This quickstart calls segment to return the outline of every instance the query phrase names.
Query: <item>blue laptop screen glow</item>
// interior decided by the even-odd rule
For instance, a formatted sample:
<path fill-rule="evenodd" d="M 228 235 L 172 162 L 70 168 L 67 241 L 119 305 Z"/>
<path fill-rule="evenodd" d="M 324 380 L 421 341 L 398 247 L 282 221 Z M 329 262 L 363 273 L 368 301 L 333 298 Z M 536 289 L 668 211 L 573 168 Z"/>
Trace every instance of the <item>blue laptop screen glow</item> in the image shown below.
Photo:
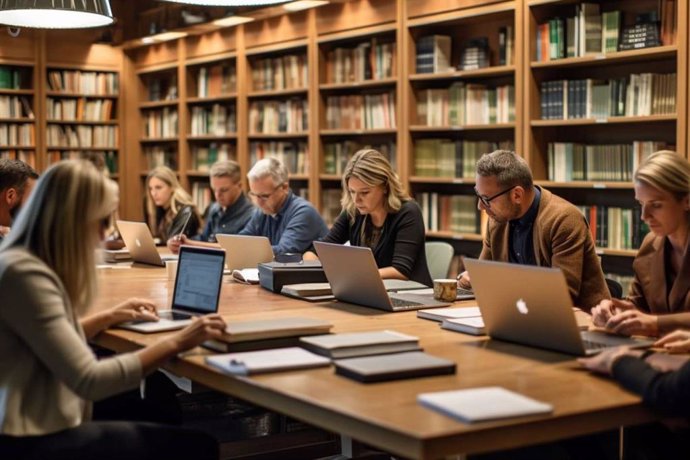
<path fill-rule="evenodd" d="M 192 310 L 198 313 L 212 313 L 217 311 L 224 266 L 224 255 L 222 251 L 189 251 L 181 250 L 172 307 L 178 309 Z"/>

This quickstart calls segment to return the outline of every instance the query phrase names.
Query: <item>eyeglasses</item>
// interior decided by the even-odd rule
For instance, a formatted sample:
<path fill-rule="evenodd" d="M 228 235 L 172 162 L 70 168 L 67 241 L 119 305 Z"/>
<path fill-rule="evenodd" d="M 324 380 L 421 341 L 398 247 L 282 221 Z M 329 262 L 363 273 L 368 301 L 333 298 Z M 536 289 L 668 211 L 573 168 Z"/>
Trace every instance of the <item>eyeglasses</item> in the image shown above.
<path fill-rule="evenodd" d="M 486 197 L 478 193 L 475 188 L 475 193 L 477 197 L 482 204 L 485 208 L 490 208 L 491 206 L 491 201 L 507 193 L 517 186 L 517 185 L 510 187 L 490 197 Z"/>
<path fill-rule="evenodd" d="M 271 192 L 267 193 L 259 194 L 252 192 L 248 192 L 249 196 L 258 200 L 264 201 L 269 199 L 278 189 L 284 185 L 285 184 L 278 184 Z"/>

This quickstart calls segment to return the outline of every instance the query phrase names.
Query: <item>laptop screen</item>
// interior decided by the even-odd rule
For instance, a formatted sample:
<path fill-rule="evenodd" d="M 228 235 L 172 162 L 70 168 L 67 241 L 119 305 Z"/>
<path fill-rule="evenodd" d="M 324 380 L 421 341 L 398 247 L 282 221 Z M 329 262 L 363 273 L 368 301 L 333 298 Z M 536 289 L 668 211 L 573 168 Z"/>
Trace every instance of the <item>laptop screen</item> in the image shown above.
<path fill-rule="evenodd" d="M 172 305 L 173 310 L 180 309 L 202 314 L 217 312 L 224 267 L 225 255 L 224 251 L 220 250 L 182 246 L 180 251 Z"/>

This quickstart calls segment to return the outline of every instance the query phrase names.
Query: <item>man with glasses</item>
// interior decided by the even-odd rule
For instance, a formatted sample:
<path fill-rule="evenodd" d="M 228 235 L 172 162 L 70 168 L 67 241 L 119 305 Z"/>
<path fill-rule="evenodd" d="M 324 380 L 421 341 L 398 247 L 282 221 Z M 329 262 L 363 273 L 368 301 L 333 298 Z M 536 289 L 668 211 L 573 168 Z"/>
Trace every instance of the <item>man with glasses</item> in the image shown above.
<path fill-rule="evenodd" d="M 203 232 L 190 240 L 184 235 L 177 235 L 169 239 L 167 243 L 168 248 L 174 253 L 179 253 L 179 246 L 183 244 L 201 246 L 218 247 L 216 243 L 216 234 L 237 234 L 243 229 L 253 215 L 255 208 L 242 191 L 240 166 L 237 162 L 230 160 L 221 160 L 212 165 L 209 172 L 210 186 L 214 194 L 215 200 L 209 207 Z"/>
<path fill-rule="evenodd" d="M 265 236 L 269 238 L 275 255 L 290 253 L 304 253 L 311 245 L 313 241 L 319 239 L 328 233 L 328 229 L 323 220 L 316 210 L 309 202 L 294 194 L 289 187 L 288 169 L 281 162 L 273 158 L 265 158 L 257 162 L 247 175 L 249 181 L 250 195 L 258 207 L 251 219 L 239 235 Z"/>
<path fill-rule="evenodd" d="M 490 219 L 483 243 L 480 259 L 559 268 L 565 275 L 574 304 L 588 311 L 602 300 L 610 297 L 592 238 L 583 215 L 576 207 L 545 189 L 534 185 L 531 171 L 525 160 L 513 152 L 498 150 L 481 157 L 477 164 L 475 192 L 478 198 L 478 208 L 486 212 Z M 470 277 L 466 271 L 458 277 L 458 286 L 465 288 L 471 288 Z"/>

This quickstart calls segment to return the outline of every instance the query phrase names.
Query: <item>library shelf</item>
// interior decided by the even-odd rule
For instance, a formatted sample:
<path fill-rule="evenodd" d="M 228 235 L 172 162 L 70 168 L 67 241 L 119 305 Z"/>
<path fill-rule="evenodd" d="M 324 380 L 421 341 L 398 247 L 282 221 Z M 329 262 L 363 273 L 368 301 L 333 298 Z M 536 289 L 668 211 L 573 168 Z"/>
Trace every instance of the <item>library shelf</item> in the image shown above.
<path fill-rule="evenodd" d="M 165 143 L 174 143 L 179 141 L 179 137 L 175 136 L 177 137 L 159 138 L 142 138 L 138 141 L 146 144 Z"/>
<path fill-rule="evenodd" d="M 237 93 L 233 93 L 229 94 L 209 97 L 195 97 L 187 98 L 186 101 L 189 105 L 196 105 L 211 104 L 221 102 L 231 102 L 237 99 Z"/>
<path fill-rule="evenodd" d="M 598 255 L 614 256 L 623 257 L 630 257 L 632 258 L 636 257 L 638 250 L 636 249 L 611 249 L 607 248 L 597 247 L 596 251 Z"/>
<path fill-rule="evenodd" d="M 251 140 L 259 140 L 282 139 L 307 138 L 309 134 L 307 131 L 299 131 L 301 132 L 288 133 L 284 132 L 268 133 L 249 133 L 247 137 Z"/>
<path fill-rule="evenodd" d="M 396 78 L 375 79 L 341 83 L 323 83 L 318 86 L 321 91 L 332 91 L 347 90 L 367 88 L 390 87 L 394 86 L 398 83 Z"/>
<path fill-rule="evenodd" d="M 548 127 L 571 126 L 601 125 L 608 124 L 627 124 L 652 123 L 677 122 L 677 114 L 664 114 L 662 115 L 636 116 L 617 116 L 595 119 L 596 118 L 573 119 L 543 120 L 531 120 L 530 125 L 533 127 Z"/>
<path fill-rule="evenodd" d="M 120 147 L 96 146 L 89 147 L 73 146 L 47 146 L 47 150 L 72 151 L 81 151 L 90 152 L 97 151 L 95 152 L 110 151 L 118 151 Z"/>
<path fill-rule="evenodd" d="M 48 124 L 69 125 L 105 125 L 116 126 L 120 123 L 116 120 L 107 120 L 103 121 L 89 120 L 58 120 L 48 119 L 47 122 Z"/>
<path fill-rule="evenodd" d="M 474 185 L 475 181 L 474 177 L 470 178 L 461 178 L 439 177 L 410 176 L 409 181 L 410 183 L 423 184 L 445 184 Z"/>
<path fill-rule="evenodd" d="M 438 126 L 416 125 L 411 125 L 408 130 L 412 133 L 435 133 L 459 131 L 470 131 L 503 130 L 515 129 L 515 123 L 511 122 L 511 123 L 478 124 L 470 125 L 448 126 Z"/>
<path fill-rule="evenodd" d="M 139 104 L 139 108 L 142 110 L 159 108 L 170 107 L 177 107 L 180 101 L 176 99 L 174 100 L 152 101 L 144 101 Z"/>
<path fill-rule="evenodd" d="M 47 91 L 46 96 L 54 98 L 72 98 L 95 99 L 118 99 L 120 94 L 111 94 L 79 93 L 75 93 L 59 91 Z"/>
<path fill-rule="evenodd" d="M 0 123 L 34 123 L 36 120 L 33 118 L 22 117 L 20 118 L 12 117 L 14 118 L 0 118 Z"/>
<path fill-rule="evenodd" d="M 7 95 L 16 96 L 23 95 L 30 96 L 34 95 L 34 90 L 22 89 L 0 89 L 0 95 Z"/>
<path fill-rule="evenodd" d="M 300 96 L 306 96 L 308 92 L 308 88 L 293 88 L 291 89 L 268 90 L 262 91 L 255 91 L 249 92 L 247 96 L 250 98 L 270 98 L 277 97 Z"/>
<path fill-rule="evenodd" d="M 449 239 L 460 240 L 473 241 L 480 242 L 483 240 L 483 236 L 479 234 L 471 233 L 456 233 L 444 231 L 426 231 L 426 236 L 428 237 Z"/>
<path fill-rule="evenodd" d="M 622 181 L 618 182 L 612 181 L 577 181 L 561 182 L 537 180 L 536 179 L 535 184 L 549 189 L 562 188 L 585 189 L 626 189 L 633 190 L 633 183 Z"/>
<path fill-rule="evenodd" d="M 530 66 L 534 69 L 547 68 L 592 66 L 611 65 L 634 62 L 646 62 L 656 60 L 663 60 L 672 58 L 677 54 L 678 50 L 677 45 L 667 45 L 643 49 L 603 53 L 545 61 L 531 61 Z"/>
<path fill-rule="evenodd" d="M 439 81 L 495 77 L 512 76 L 516 70 L 514 65 L 503 65 L 501 66 L 492 66 L 479 69 L 457 71 L 438 73 L 433 73 L 411 74 L 408 79 L 412 82 L 420 82 Z"/>
<path fill-rule="evenodd" d="M 319 131 L 319 134 L 323 136 L 361 136 L 365 135 L 369 136 L 380 135 L 393 135 L 397 134 L 397 129 L 360 129 L 356 130 L 342 129 L 325 129 Z"/>
<path fill-rule="evenodd" d="M 226 141 L 235 140 L 237 139 L 237 133 L 226 133 L 228 134 L 214 135 L 187 135 L 186 140 L 190 142 Z"/>

